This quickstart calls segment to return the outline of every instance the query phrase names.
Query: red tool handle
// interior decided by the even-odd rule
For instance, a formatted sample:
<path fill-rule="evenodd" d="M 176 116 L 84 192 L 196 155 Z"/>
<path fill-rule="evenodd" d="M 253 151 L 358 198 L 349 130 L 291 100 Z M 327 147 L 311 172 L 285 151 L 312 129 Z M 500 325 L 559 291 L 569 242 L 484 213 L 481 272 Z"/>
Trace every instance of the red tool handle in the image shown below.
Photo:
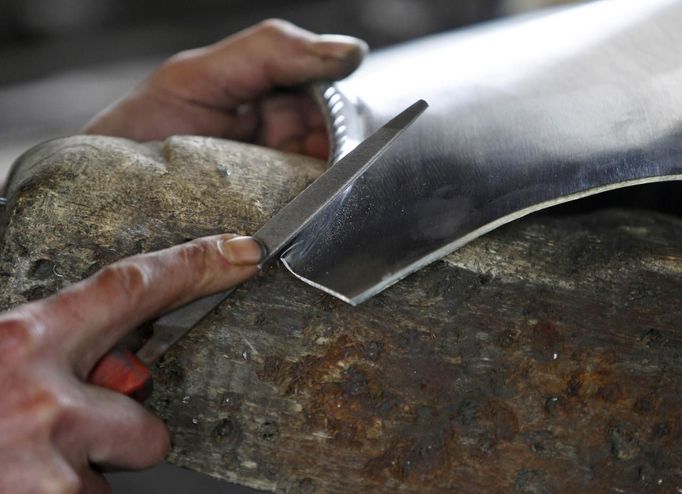
<path fill-rule="evenodd" d="M 140 402 L 148 398 L 152 390 L 152 381 L 150 372 L 143 362 L 135 356 L 132 352 L 122 345 L 118 345 L 98 361 L 87 379 L 90 383 L 113 390 L 131 397 Z"/>

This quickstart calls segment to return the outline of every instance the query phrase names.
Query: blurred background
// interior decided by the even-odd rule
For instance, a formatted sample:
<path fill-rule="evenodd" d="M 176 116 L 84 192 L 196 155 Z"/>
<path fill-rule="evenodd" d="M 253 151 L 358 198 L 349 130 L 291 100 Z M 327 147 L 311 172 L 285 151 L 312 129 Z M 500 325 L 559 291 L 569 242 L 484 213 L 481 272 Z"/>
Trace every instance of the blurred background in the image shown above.
<path fill-rule="evenodd" d="M 159 61 L 180 50 L 207 44 L 269 17 L 284 18 L 315 32 L 351 34 L 365 39 L 373 49 L 501 16 L 561 2 L 553 0 L 195 0 L 191 2 L 172 0 L 3 0 L 0 4 L 0 181 L 14 158 L 33 144 L 54 137 L 76 133 L 93 114 L 107 105 L 148 74 Z"/>
<path fill-rule="evenodd" d="M 364 39 L 375 49 L 431 34 L 499 17 L 568 2 L 559 0 L 196 0 L 189 2 L 177 0 L 3 0 L 0 4 L 0 181 L 15 157 L 34 144 L 50 138 L 76 133 L 92 115 L 109 104 L 146 76 L 160 61 L 179 50 L 208 44 L 269 17 L 284 18 L 312 31 L 353 35 Z M 166 465 L 141 474 L 117 474 L 110 476 L 115 494 L 236 493 L 255 492 Z"/>

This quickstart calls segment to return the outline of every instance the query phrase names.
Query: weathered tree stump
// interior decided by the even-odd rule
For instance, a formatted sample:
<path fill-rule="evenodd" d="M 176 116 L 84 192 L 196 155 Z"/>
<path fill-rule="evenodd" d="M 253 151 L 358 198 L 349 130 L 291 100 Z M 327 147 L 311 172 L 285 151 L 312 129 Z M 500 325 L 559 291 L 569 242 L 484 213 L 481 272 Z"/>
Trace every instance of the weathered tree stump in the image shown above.
<path fill-rule="evenodd" d="M 288 492 L 682 492 L 682 309 L 682 219 L 657 212 L 611 210 L 567 217 L 533 216 L 499 229 L 412 276 L 356 309 L 301 283 L 276 266 L 240 289 L 161 360 L 154 371 L 156 388 L 150 404 L 168 423 L 174 440 L 171 462 L 255 488 Z M 3 308 L 46 295 L 121 257 L 221 231 L 252 232 L 324 168 L 319 162 L 231 142 L 183 137 L 146 147 L 115 139 L 76 137 L 62 142 L 35 168 L 12 178 L 0 256 L 0 299 Z"/>

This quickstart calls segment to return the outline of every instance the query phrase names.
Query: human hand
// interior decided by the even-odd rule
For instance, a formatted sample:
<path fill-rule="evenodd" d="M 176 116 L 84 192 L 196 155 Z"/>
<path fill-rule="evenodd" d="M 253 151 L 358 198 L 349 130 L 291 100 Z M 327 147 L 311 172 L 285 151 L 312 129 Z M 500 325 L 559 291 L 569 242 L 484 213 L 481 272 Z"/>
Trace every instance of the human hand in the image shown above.
<path fill-rule="evenodd" d="M 147 319 L 197 298 L 234 286 L 257 274 L 262 249 L 253 239 L 222 235 L 197 240 L 161 251 L 125 259 L 106 267 L 92 277 L 74 285 L 46 299 L 21 306 L 0 316 L 0 493 L 96 494 L 109 492 L 109 487 L 98 469 L 144 469 L 163 459 L 169 448 L 168 434 L 163 422 L 129 397 L 84 382 L 94 364 L 126 333 Z"/>
<path fill-rule="evenodd" d="M 312 98 L 301 89 L 302 85 L 319 80 L 336 80 L 349 75 L 360 63 L 367 49 L 363 41 L 345 36 L 317 35 L 280 20 L 269 20 L 236 34 L 208 47 L 183 52 L 169 59 L 138 87 L 98 115 L 84 128 L 85 133 L 126 137 L 137 141 L 160 140 L 175 134 L 190 134 L 220 137 L 249 142 L 321 158 L 328 157 L 328 139 L 322 115 Z"/>

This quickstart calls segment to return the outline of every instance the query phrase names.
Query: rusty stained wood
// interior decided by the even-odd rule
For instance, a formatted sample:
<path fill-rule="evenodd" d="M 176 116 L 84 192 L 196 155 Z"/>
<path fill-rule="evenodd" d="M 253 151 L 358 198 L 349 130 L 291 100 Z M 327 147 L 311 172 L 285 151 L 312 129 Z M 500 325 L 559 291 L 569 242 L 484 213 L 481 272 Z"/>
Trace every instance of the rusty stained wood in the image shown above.
<path fill-rule="evenodd" d="M 174 441 L 170 462 L 248 486 L 277 492 L 679 492 L 682 487 L 682 338 L 680 298 L 682 291 L 682 220 L 658 213 L 609 210 L 593 214 L 563 217 L 533 216 L 499 229 L 412 276 L 356 309 L 298 282 L 277 266 L 245 285 L 160 361 L 154 371 L 156 387 L 149 405 L 167 421 Z M 142 147 L 116 139 L 74 137 L 23 178 L 13 182 L 0 259 L 3 308 L 47 294 L 120 257 L 220 231 L 251 232 L 323 169 L 321 163 L 235 143 L 195 138 L 174 138 L 159 146 Z"/>

